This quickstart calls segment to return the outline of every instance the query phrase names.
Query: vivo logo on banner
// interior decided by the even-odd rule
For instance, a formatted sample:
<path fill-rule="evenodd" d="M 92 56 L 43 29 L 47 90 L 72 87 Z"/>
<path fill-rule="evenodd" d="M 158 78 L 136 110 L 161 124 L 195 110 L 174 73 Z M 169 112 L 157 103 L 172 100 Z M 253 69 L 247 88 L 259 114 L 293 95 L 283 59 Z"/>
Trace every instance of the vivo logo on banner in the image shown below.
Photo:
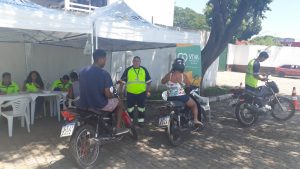
<path fill-rule="evenodd" d="M 190 61 L 191 63 L 191 61 L 195 62 L 196 60 L 196 62 L 200 59 L 199 55 L 190 53 L 179 53 L 178 52 L 177 57 L 180 58 L 184 59 L 185 62 Z"/>
<path fill-rule="evenodd" d="M 11 5 L 24 7 L 31 8 L 39 8 L 39 6 L 33 3 L 26 0 L 0 0 L 0 3 L 7 4 Z"/>

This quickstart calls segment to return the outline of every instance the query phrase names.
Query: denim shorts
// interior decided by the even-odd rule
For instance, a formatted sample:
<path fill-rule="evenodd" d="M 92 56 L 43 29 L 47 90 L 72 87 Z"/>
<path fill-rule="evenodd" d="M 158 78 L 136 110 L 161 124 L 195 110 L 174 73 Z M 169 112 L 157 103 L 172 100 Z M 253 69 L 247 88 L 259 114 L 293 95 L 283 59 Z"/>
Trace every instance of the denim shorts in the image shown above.
<path fill-rule="evenodd" d="M 168 99 L 166 100 L 171 101 L 180 101 L 184 103 L 188 102 L 188 101 L 190 97 L 187 95 L 181 95 L 183 96 L 178 96 L 168 97 Z"/>

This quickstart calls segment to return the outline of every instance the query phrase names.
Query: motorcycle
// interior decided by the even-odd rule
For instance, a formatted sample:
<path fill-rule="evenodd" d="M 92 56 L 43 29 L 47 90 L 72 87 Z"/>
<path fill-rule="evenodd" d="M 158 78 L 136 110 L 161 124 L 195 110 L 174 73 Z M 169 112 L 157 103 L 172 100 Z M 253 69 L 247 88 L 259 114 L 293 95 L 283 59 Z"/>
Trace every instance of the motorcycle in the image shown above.
<path fill-rule="evenodd" d="M 188 107 L 186 107 L 184 103 L 179 101 L 168 101 L 167 100 L 167 91 L 163 91 L 162 96 L 163 100 L 167 101 L 166 103 L 165 106 L 160 107 L 160 111 L 159 122 L 158 124 L 160 128 L 164 128 L 166 132 L 171 145 L 173 146 L 177 146 L 181 144 L 183 140 L 182 136 L 182 132 L 187 131 L 195 131 L 199 130 L 199 128 L 195 128 L 195 126 L 193 122 L 193 115 L 191 111 Z M 206 114 L 209 114 L 209 122 L 210 120 L 210 112 L 209 99 L 205 97 L 201 97 L 200 94 L 199 88 L 195 87 L 190 88 L 192 89 L 189 95 L 196 103 L 198 107 L 198 112 L 202 111 L 199 113 L 198 120 L 203 122 L 208 120 Z"/>
<path fill-rule="evenodd" d="M 97 163 L 99 156 L 101 147 L 106 144 L 115 141 L 120 141 L 127 134 L 129 134 L 133 140 L 137 140 L 138 138 L 137 132 L 135 127 L 132 123 L 130 117 L 126 111 L 122 112 L 122 127 L 130 129 L 128 131 L 121 133 L 115 134 L 116 118 L 116 113 L 101 111 L 89 110 L 77 108 L 69 108 L 61 112 L 66 122 L 62 127 L 60 137 L 70 137 L 69 149 L 77 164 L 81 168 L 93 168 Z M 118 97 L 118 93 L 115 87 L 112 87 L 111 90 L 115 97 Z"/>
<path fill-rule="evenodd" d="M 232 105 L 235 109 L 235 114 L 238 121 L 243 127 L 249 127 L 253 125 L 258 120 L 258 116 L 265 113 L 270 112 L 273 118 L 279 121 L 284 121 L 290 119 L 295 113 L 295 107 L 291 99 L 276 95 L 279 93 L 279 89 L 276 83 L 273 81 L 266 80 L 264 85 L 259 87 L 258 92 L 248 91 L 250 90 L 239 91 L 233 95 L 234 99 L 234 103 Z"/>

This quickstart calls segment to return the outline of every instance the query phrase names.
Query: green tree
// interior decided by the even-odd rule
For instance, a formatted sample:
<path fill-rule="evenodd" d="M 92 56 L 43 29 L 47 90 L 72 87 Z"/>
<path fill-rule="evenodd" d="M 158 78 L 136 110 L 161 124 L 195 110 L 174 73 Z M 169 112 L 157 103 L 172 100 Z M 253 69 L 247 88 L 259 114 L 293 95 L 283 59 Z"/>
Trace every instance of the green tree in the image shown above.
<path fill-rule="evenodd" d="M 193 29 L 208 30 L 210 29 L 207 23 L 204 15 L 196 13 L 196 12 L 189 8 L 185 8 L 177 7 L 175 5 L 174 18 L 174 25 L 175 27 L 179 27 L 187 29 Z"/>
<path fill-rule="evenodd" d="M 258 45 L 273 46 L 282 46 L 279 41 L 280 38 L 271 36 L 263 36 L 261 37 L 256 37 L 251 40 L 250 41 L 251 44 Z"/>
<path fill-rule="evenodd" d="M 242 23 L 252 24 L 256 24 L 260 22 L 260 20 L 264 18 L 264 13 L 269 10 L 270 10 L 268 6 L 273 0 L 209 0 L 205 13 L 207 17 L 207 21 L 211 26 L 211 31 L 210 36 L 206 45 L 201 52 L 202 60 L 202 75 L 203 77 L 209 67 L 218 57 L 228 44 L 234 37 L 238 35 L 239 31 L 243 33 L 239 36 L 247 37 L 250 36 L 251 32 L 255 32 L 260 29 L 259 27 L 252 30 L 247 30 L 247 26 Z M 247 31 L 242 31 L 244 26 Z"/>

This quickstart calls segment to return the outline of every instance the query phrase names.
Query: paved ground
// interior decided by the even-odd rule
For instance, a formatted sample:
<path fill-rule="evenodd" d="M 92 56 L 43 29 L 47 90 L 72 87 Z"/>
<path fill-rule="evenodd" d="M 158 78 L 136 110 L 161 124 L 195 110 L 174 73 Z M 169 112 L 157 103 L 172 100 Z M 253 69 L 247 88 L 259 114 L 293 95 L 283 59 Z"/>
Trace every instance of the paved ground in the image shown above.
<path fill-rule="evenodd" d="M 148 109 L 148 118 L 151 112 L 150 120 L 145 128 L 138 131 L 140 135 L 139 141 L 135 143 L 128 138 L 121 142 L 104 146 L 98 168 L 126 168 L 130 169 L 173 168 L 229 169 L 245 169 L 249 168 L 266 169 L 300 169 L 300 117 L 298 113 L 292 120 L 285 123 L 278 123 L 271 118 L 270 115 L 262 116 L 256 126 L 246 129 L 240 127 L 237 122 L 230 108 L 227 101 L 211 104 L 212 108 L 212 123 L 206 127 L 206 129 L 200 133 L 186 134 L 185 142 L 176 148 L 170 147 L 163 131 L 155 126 L 156 118 L 156 109 L 157 105 L 151 105 Z M 59 138 L 61 124 L 54 119 L 48 118 L 37 120 L 35 125 L 31 127 L 31 134 L 27 133 L 26 128 L 21 128 L 19 122 L 15 120 L 13 138 L 8 139 L 6 119 L 2 117 L 0 121 L 0 169 L 9 168 L 25 168 L 36 169 L 40 168 L 44 169 L 48 168 L 63 169 L 77 168 L 69 154 L 68 149 L 68 140 Z"/>
<path fill-rule="evenodd" d="M 270 78 L 271 80 L 276 82 L 280 90 L 280 93 L 286 95 L 291 95 L 293 87 L 296 87 L 298 91 L 297 93 L 299 96 L 300 92 L 300 78 L 286 78 L 288 77 L 283 78 L 270 76 Z M 217 77 L 217 85 L 223 86 L 221 85 L 232 86 L 239 86 L 240 82 L 242 82 L 244 86 L 244 83 L 245 73 L 231 72 L 218 72 Z"/>

